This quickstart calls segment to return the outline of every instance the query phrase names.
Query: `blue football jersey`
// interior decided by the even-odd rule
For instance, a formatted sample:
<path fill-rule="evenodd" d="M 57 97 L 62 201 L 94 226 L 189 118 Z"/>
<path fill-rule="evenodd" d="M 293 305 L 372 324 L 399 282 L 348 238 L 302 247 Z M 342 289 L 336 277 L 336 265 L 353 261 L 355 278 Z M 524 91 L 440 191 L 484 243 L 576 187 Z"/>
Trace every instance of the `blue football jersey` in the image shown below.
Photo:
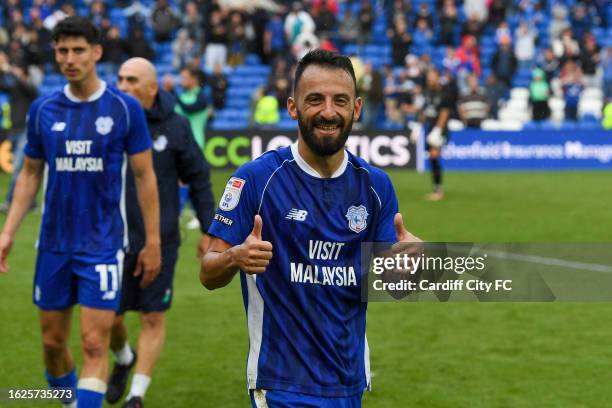
<path fill-rule="evenodd" d="M 145 151 L 151 147 L 151 139 L 142 107 L 137 100 L 102 82 L 101 88 L 86 101 L 80 101 L 72 95 L 67 85 L 63 90 L 38 99 L 31 106 L 28 117 L 26 155 L 31 158 L 45 160 L 44 204 L 38 248 L 58 252 L 89 253 L 120 249 L 127 245 L 127 235 L 125 218 L 124 181 L 127 166 L 126 153 L 130 155 Z"/>
<path fill-rule="evenodd" d="M 240 273 L 243 297 L 247 315 L 250 343 L 247 367 L 247 380 L 249 389 L 281 390 L 328 397 L 340 397 L 358 394 L 370 385 L 369 352 L 366 336 L 366 304 L 361 298 L 362 275 L 360 253 L 362 242 L 396 242 L 393 219 L 399 205 L 391 182 L 385 173 L 346 151 L 342 165 L 332 178 L 322 178 L 300 157 L 295 144 L 289 147 L 270 152 L 243 166 L 228 181 L 209 233 L 233 245 L 241 244 L 252 231 L 255 213 L 263 218 L 262 238 L 273 244 L 273 257 L 264 274 L 254 275 Z"/>

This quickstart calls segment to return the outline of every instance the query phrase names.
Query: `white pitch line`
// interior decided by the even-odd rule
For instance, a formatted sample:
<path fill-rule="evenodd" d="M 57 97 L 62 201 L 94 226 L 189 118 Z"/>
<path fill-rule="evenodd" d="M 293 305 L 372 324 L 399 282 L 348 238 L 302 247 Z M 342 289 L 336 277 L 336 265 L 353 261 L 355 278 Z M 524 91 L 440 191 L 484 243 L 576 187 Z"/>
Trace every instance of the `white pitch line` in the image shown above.
<path fill-rule="evenodd" d="M 557 258 L 553 258 L 534 255 L 527 255 L 494 250 L 488 250 L 485 248 L 481 248 L 483 253 L 501 259 L 508 259 L 518 261 L 527 262 L 551 266 L 558 266 L 573 269 L 584 270 L 596 272 L 612 273 L 612 266 L 608 265 L 597 264 L 572 261 Z"/>

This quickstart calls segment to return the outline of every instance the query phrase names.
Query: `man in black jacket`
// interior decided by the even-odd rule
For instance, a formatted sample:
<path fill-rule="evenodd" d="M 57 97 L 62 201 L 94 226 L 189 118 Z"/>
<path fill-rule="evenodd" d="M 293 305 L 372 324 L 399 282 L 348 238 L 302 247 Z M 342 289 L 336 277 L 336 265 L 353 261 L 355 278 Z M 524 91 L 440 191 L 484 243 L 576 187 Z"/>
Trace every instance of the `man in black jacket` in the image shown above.
<path fill-rule="evenodd" d="M 124 407 L 142 407 L 142 401 L 150 381 L 153 368 L 162 350 L 165 336 L 165 312 L 170 306 L 172 298 L 172 280 L 180 243 L 179 228 L 179 181 L 189 186 L 189 194 L 200 224 L 203 235 L 200 241 L 198 250 L 201 254 L 207 245 L 209 237 L 205 234 L 213 218 L 215 205 L 210 182 L 210 169 L 193 137 L 189 123 L 174 111 L 176 101 L 172 95 L 158 88 L 156 69 L 147 59 L 133 57 L 121 66 L 118 76 L 118 87 L 123 91 L 137 98 L 144 107 L 150 132 L 153 138 L 153 158 L 160 198 L 160 226 L 162 246 L 162 272 L 147 288 L 140 287 L 139 271 L 135 269 L 136 257 L 144 242 L 144 227 L 135 194 L 133 179 L 129 173 L 126 188 L 127 215 L 129 235 L 129 246 L 124 263 L 121 305 L 112 330 L 111 347 L 115 356 L 115 366 L 110 378 L 106 398 L 111 403 L 117 402 L 124 393 L 130 368 L 135 367 L 135 374 Z M 128 310 L 139 310 L 142 330 L 139 337 L 137 353 L 129 346 L 126 327 L 123 322 L 123 314 Z"/>
<path fill-rule="evenodd" d="M 27 141 L 26 132 L 26 118 L 29 107 L 38 95 L 37 87 L 28 79 L 27 69 L 9 64 L 6 54 L 0 51 L 0 91 L 5 92 L 9 94 L 9 102 L 11 113 L 11 119 L 12 127 L 9 133 L 11 141 L 13 144 L 13 174 L 4 203 L 0 203 L 0 212 L 7 212 L 11 202 L 17 178 L 23 164 L 24 150 Z M 34 202 L 33 207 L 37 206 Z"/>

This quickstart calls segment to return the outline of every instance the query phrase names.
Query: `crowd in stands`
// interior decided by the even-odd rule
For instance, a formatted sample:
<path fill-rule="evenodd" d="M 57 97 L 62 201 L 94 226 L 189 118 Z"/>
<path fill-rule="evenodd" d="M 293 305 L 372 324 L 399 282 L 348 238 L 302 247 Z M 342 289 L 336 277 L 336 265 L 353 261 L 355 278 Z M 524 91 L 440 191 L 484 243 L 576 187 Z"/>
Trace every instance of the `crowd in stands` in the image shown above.
<path fill-rule="evenodd" d="M 285 102 L 292 89 L 292 74 L 297 60 L 313 47 L 351 54 L 358 78 L 358 92 L 366 101 L 360 125 L 364 127 L 401 127 L 421 114 L 426 71 L 437 68 L 445 85 L 451 89 L 457 104 L 454 117 L 468 127 L 479 127 L 483 121 L 514 114 L 508 106 L 522 108 L 521 121 L 576 120 L 605 115 L 604 105 L 612 100 L 612 7 L 609 0 L 314 0 L 300 2 L 273 0 L 4 0 L 0 6 L 0 59 L 7 61 L 1 68 L 0 85 L 10 93 L 9 76 L 24 81 L 44 91 L 57 83 L 44 77 L 55 75 L 50 31 L 61 18 L 74 14 L 87 15 L 102 29 L 104 53 L 102 68 L 107 78 L 113 78 L 120 63 L 129 57 L 140 56 L 154 61 L 167 89 L 183 90 L 176 76 L 186 67 L 202 69 L 198 88 L 207 102 L 207 112 L 223 118 L 235 119 L 228 112 L 237 115 L 233 125 L 274 126 L 283 123 Z M 527 104 L 514 104 L 511 89 L 525 88 Z M 599 105 L 583 103 L 586 90 L 599 99 Z M 250 85 L 248 95 L 238 90 Z M 238 98 L 246 103 L 231 101 Z"/>

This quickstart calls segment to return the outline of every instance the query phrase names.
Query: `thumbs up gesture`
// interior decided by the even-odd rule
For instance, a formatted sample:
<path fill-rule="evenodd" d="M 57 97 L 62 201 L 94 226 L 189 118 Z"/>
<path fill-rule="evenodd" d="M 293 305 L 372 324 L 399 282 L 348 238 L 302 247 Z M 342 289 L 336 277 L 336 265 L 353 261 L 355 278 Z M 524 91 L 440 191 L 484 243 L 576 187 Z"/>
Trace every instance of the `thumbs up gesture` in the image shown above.
<path fill-rule="evenodd" d="M 394 224 L 396 233 L 397 241 L 399 241 L 392 246 L 392 251 L 394 254 L 407 255 L 410 257 L 419 257 L 424 251 L 424 246 L 422 240 L 407 231 L 403 223 L 403 219 L 401 213 L 397 213 L 394 218 Z M 403 271 L 407 273 L 411 271 Z"/>
<path fill-rule="evenodd" d="M 254 220 L 254 225 L 252 230 L 243 243 L 236 248 L 233 255 L 234 261 L 240 268 L 243 271 L 250 274 L 258 274 L 264 272 L 272 256 L 272 244 L 268 241 L 263 241 L 262 237 L 263 221 L 260 215 L 255 215 Z"/>

